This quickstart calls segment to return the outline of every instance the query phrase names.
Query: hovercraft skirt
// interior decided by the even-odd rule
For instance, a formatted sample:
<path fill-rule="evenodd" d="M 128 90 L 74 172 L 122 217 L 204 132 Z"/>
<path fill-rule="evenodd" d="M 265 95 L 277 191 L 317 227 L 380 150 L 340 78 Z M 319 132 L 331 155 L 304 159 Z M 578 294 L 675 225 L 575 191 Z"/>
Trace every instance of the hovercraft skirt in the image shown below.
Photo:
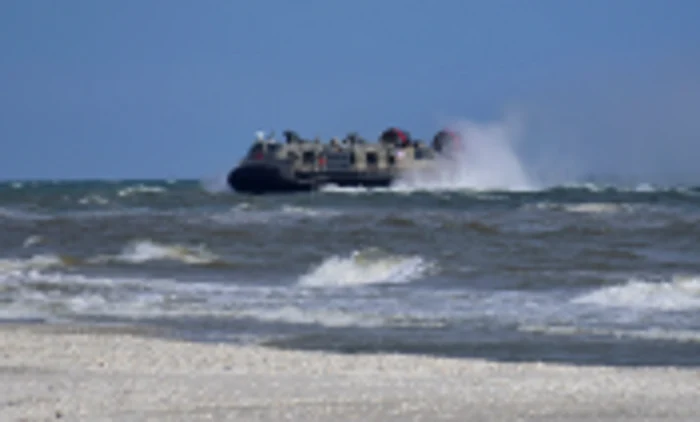
<path fill-rule="evenodd" d="M 254 194 L 308 192 L 316 190 L 322 186 L 333 185 L 341 187 L 353 187 L 376 188 L 389 187 L 394 179 L 387 173 L 371 174 L 352 172 L 319 173 L 313 174 L 297 174 L 288 177 L 280 168 L 273 165 L 259 165 L 241 166 L 231 172 L 228 177 L 228 183 L 234 190 L 243 193 Z"/>
<path fill-rule="evenodd" d="M 279 168 L 274 166 L 246 166 L 235 169 L 228 174 L 228 184 L 235 190 L 242 193 L 258 194 L 271 193 L 286 193 L 310 191 L 315 188 L 313 181 L 299 181 L 283 176 Z"/>

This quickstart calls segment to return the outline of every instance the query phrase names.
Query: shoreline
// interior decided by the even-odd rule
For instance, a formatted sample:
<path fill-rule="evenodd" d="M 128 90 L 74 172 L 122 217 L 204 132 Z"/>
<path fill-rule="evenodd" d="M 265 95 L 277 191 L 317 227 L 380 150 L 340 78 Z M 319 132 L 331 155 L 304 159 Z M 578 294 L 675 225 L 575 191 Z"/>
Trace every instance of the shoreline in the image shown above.
<path fill-rule="evenodd" d="M 0 325 L 0 414 L 9 421 L 78 420 L 237 420 L 269 421 L 286 420 L 312 421 L 475 420 L 503 421 L 524 420 L 657 420 L 692 421 L 700 414 L 700 372 L 693 368 L 581 366 L 544 363 L 518 363 L 394 354 L 370 354 L 348 355 L 316 351 L 294 351 L 220 343 L 194 343 L 158 335 L 159 329 L 135 327 L 94 327 L 75 324 L 53 325 L 12 323 Z"/>

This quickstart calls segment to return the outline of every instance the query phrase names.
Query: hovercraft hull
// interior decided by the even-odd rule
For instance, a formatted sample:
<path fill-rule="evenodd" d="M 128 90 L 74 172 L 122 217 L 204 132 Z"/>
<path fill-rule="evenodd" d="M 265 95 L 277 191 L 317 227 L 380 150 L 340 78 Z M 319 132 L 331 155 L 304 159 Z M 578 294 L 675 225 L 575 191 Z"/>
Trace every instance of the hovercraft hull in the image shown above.
<path fill-rule="evenodd" d="M 343 187 L 380 188 L 390 187 L 398 176 L 424 171 L 433 167 L 438 154 L 443 155 L 451 144 L 445 131 L 440 131 L 433 141 L 433 146 L 429 146 L 418 140 L 411 139 L 407 132 L 393 127 L 382 133 L 377 142 L 367 142 L 355 133 L 348 134 L 342 141 L 334 137 L 328 144 L 321 143 L 319 139 L 305 141 L 292 131 L 284 131 L 285 143 L 277 142 L 272 135 L 266 138 L 263 132 L 256 133 L 256 139 L 238 166 L 231 170 L 227 178 L 228 185 L 236 192 L 254 194 L 300 192 L 313 191 L 325 186 L 333 185 Z"/>

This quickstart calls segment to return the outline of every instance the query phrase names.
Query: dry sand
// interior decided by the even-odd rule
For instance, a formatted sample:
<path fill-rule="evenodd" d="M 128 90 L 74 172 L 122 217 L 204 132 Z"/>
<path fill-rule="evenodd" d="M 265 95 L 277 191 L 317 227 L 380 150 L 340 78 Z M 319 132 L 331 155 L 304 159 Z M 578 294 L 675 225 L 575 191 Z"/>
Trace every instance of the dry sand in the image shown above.
<path fill-rule="evenodd" d="M 585 420 L 636 421 L 655 420 L 700 421 L 700 373 L 693 369 L 580 367 L 532 363 L 522 364 L 395 355 L 367 355 L 357 356 L 271 350 L 263 348 L 213 344 L 198 344 L 153 338 L 128 330 L 11 325 L 0 326 L 0 421 L 70 420 L 74 421 L 195 421 L 199 420 L 272 421 L 287 420 L 310 421 L 509 421 L 526 420 L 581 421 Z"/>

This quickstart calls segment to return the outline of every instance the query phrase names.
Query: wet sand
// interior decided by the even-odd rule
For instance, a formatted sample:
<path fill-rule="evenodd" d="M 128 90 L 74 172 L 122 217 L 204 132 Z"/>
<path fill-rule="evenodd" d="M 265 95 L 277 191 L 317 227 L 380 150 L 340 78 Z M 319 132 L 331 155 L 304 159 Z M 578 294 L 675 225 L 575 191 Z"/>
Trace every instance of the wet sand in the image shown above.
<path fill-rule="evenodd" d="M 472 420 L 509 421 L 526 420 L 579 421 L 596 420 L 625 421 L 696 421 L 700 415 L 700 372 L 696 369 L 587 367 L 530 363 L 499 363 L 480 360 L 391 355 L 343 355 L 314 352 L 283 351 L 226 344 L 198 344 L 152 337 L 138 329 L 99 329 L 74 326 L 0 325 L 0 421 L 66 420 L 71 421 L 196 421 L 200 420 L 271 421 L 411 421 Z"/>

